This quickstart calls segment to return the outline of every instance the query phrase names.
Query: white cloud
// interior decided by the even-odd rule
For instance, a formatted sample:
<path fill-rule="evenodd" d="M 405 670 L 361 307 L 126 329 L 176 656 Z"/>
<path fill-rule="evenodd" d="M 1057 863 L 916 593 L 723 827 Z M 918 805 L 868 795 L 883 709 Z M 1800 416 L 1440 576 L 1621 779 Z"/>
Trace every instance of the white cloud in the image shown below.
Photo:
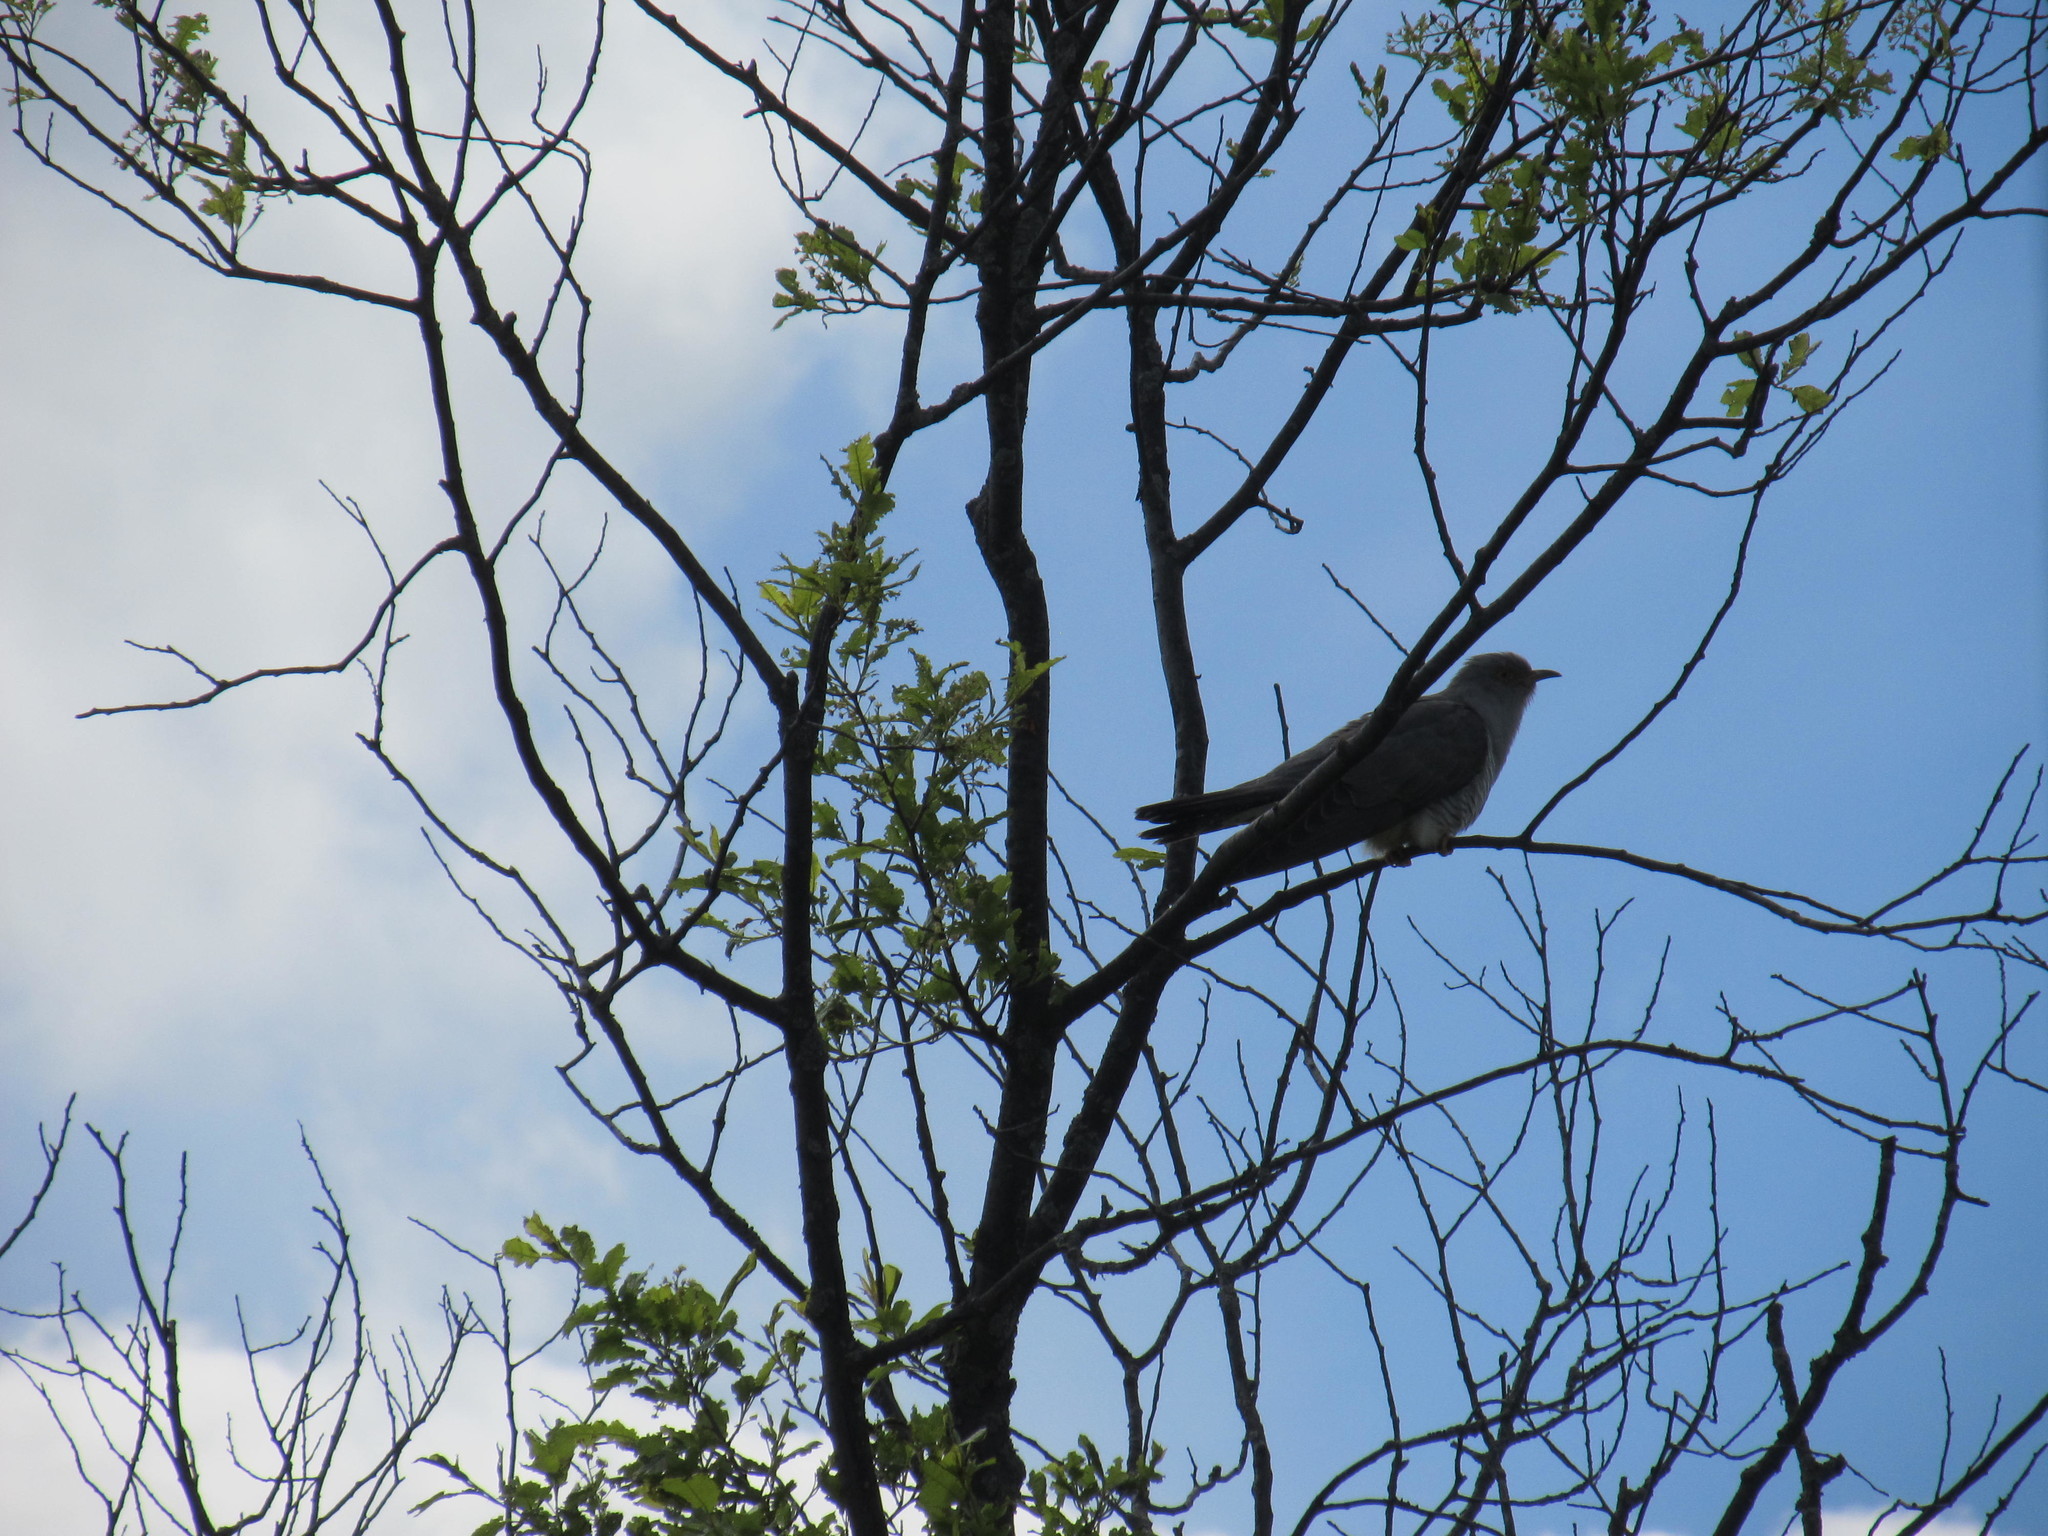
<path fill-rule="evenodd" d="M 1827 1507 L 1822 1512 L 1823 1536 L 1894 1536 L 1914 1518 L 1913 1512 L 1877 1507 Z M 1964 1512 L 1936 1518 L 1921 1529 L 1927 1536 L 1983 1536 L 1983 1521 Z M 1686 1532 L 1647 1528 L 1639 1536 L 1689 1536 Z M 2006 1523 L 1991 1528 L 2008 1536 L 2020 1536 L 2018 1529 Z M 1794 1536 L 1799 1530 L 1798 1520 L 1793 1516 L 1786 1528 Z"/>
<path fill-rule="evenodd" d="M 1822 1521 L 1824 1536 L 1895 1536 L 1916 1518 L 1916 1512 L 1878 1507 L 1839 1507 L 1823 1509 Z M 1963 1510 L 1935 1518 L 1920 1529 L 1928 1536 L 1983 1536 L 1985 1529 L 1983 1520 Z M 2018 1528 L 2007 1522 L 1989 1528 L 2006 1536 L 2021 1536 Z"/>
<path fill-rule="evenodd" d="M 74 1453 L 64 1434 L 68 1428 L 85 1470 L 101 1488 L 118 1488 L 134 1415 L 104 1387 L 93 1394 L 93 1411 L 75 1382 L 0 1363 L 0 1445 L 5 1445 L 8 1474 L 0 1477 L 0 1530 L 58 1535 L 98 1528 L 105 1521 L 98 1502 L 81 1479 L 70 1474 Z M 258 1476 L 277 1465 L 252 1393 L 248 1361 L 236 1342 L 190 1324 L 180 1328 L 180 1371 L 186 1409 L 184 1422 L 198 1451 L 203 1493 L 214 1520 L 239 1518 L 262 1501 L 265 1487 Z M 419 1463 L 428 1454 L 448 1454 L 480 1483 L 490 1486 L 507 1431 L 503 1376 L 487 1344 L 472 1339 L 449 1391 L 404 1458 L 403 1486 L 382 1521 L 425 1536 L 468 1536 L 486 1515 L 476 1499 L 446 1499 L 422 1516 L 400 1520 L 397 1512 L 453 1485 L 445 1474 Z M 327 1503 L 374 1466 L 390 1444 L 376 1383 L 366 1381 L 359 1392 L 327 1488 Z M 548 1400 L 576 1401 L 585 1379 L 571 1358 L 551 1356 L 527 1363 L 520 1374 L 523 1423 L 530 1425 L 552 1412 Z M 266 1358 L 255 1372 L 272 1407 L 288 1402 L 298 1362 L 289 1356 Z M 178 1508 L 177 1486 L 158 1445 L 142 1466 L 157 1497 Z M 61 1358 L 54 1331 L 45 1326 L 16 1346 L 45 1360 Z M 441 1342 L 430 1317 L 412 1334 L 425 1364 L 437 1363 Z M 86 1350 L 90 1364 L 102 1371 L 115 1364 L 109 1349 Z M 318 1379 L 331 1391 L 340 1378 L 331 1370 Z M 230 1433 L 244 1465 L 239 1469 L 229 1455 Z M 335 1421 L 323 1414 L 319 1430 L 332 1434 Z"/>
<path fill-rule="evenodd" d="M 359 633 L 380 578 L 368 551 L 319 484 L 358 499 L 402 562 L 443 533 L 446 516 L 407 318 L 211 276 L 58 183 L 9 145 L 0 160 L 0 431 L 0 743 L 0 1053 L 0 1197 L 11 1199 L 30 1128 L 79 1090 L 82 1115 L 113 1132 L 136 1128 L 135 1163 L 159 1176 L 189 1147 L 202 1232 L 193 1253 L 228 1291 L 257 1295 L 301 1250 L 266 1223 L 309 1202 L 291 1140 L 303 1122 L 368 1250 L 401 1253 L 379 1288 L 399 1314 L 449 1272 L 445 1254 L 403 1242 L 415 1214 L 489 1249 L 535 1206 L 597 1226 L 676 1225 L 680 1194 L 616 1149 L 564 1094 L 550 1069 L 570 1046 L 559 998 L 454 896 L 422 847 L 414 807 L 351 737 L 368 722 L 359 680 L 314 678 L 264 685 L 196 711 L 77 721 L 79 709 L 186 690 L 191 675 L 120 642 L 175 643 L 218 672 L 330 658 Z M 609 402 L 594 418 L 624 462 L 689 461 L 692 527 L 723 517 L 745 484 L 768 418 L 808 362 L 796 327 L 772 340 L 767 296 L 791 215 L 761 188 L 758 135 L 721 101 L 673 89 L 666 64 L 615 35 L 622 97 L 591 123 L 617 165 L 599 187 L 590 252 Z M 414 614 L 394 735 L 409 762 L 542 881 L 562 869 L 508 766 L 501 725 L 478 696 L 473 602 L 447 584 Z M 452 325 L 480 410 L 465 443 L 487 492 L 501 494 L 536 457 L 528 409 Z M 75 1152 L 38 1234 L 52 1253 L 103 1242 L 102 1170 Z M 282 261 L 359 263 L 361 237 L 279 208 L 259 232 Z M 674 604 L 674 582 L 643 562 L 619 576 L 629 614 Z M 12 1268 L 0 1302 L 19 1302 L 33 1262 Z M 36 1420 L 7 1387 L 5 1425 Z M 558 501 L 572 515 L 590 498 L 566 485 Z M 67 1529 L 2 1515 L 0 1529 Z M 147 1193 L 152 1214 L 168 1209 L 161 1178 Z M 669 1015 L 687 1027 L 698 1004 L 682 998 Z"/>

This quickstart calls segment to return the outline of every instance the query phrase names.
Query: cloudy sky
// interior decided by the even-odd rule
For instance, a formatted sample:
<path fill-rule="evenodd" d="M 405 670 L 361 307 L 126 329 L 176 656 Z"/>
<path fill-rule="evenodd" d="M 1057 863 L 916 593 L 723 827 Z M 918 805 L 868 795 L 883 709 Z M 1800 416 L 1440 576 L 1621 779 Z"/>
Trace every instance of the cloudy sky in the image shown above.
<path fill-rule="evenodd" d="M 176 692 L 178 667 L 122 642 L 172 643 L 220 671 L 328 657 L 357 630 L 378 573 L 326 490 L 356 500 L 400 550 L 436 538 L 442 508 L 405 324 L 307 295 L 223 283 L 59 184 L 10 144 L 0 159 L 0 703 L 0 1214 L 27 1187 L 35 1127 L 76 1094 L 81 1118 L 130 1142 L 145 1224 L 160 1237 L 181 1152 L 192 1158 L 189 1296 L 251 1295 L 258 1315 L 292 1316 L 313 1239 L 302 1127 L 364 1239 L 373 1299 L 411 1320 L 463 1268 L 407 1218 L 489 1251 L 535 1207 L 636 1236 L 696 1231 L 672 1188 L 620 1158 L 558 1088 L 561 1005 L 453 894 L 422 843 L 414 810 L 353 739 L 368 719 L 359 681 L 319 678 L 247 690 L 204 710 L 77 720 L 81 709 Z M 2048 732 L 2048 245 L 2014 220 L 1974 235 L 1941 288 L 1896 331 L 1902 362 L 1783 492 L 1764 526 L 1745 603 L 1685 707 L 1553 831 L 1860 900 L 1952 852 L 2008 757 Z M 829 516 L 816 460 L 875 423 L 886 353 L 861 326 L 772 328 L 767 296 L 792 224 L 727 93 L 672 90 L 648 48 L 622 45 L 588 136 L 602 163 L 586 277 L 601 297 L 599 415 L 620 457 L 663 489 L 713 558 L 755 562 Z M 1677 506 L 1635 518 L 1506 638 L 1567 679 L 1548 688 L 1489 817 L 1506 831 L 1656 693 L 1712 598 L 1688 578 L 1727 547 L 1726 513 Z M 1257 723 L 1218 731 L 1217 779 L 1262 768 L 1274 744 L 1265 700 L 1283 682 L 1297 721 L 1335 722 L 1376 691 L 1387 658 L 1312 642 L 1350 632 L 1319 565 L 1371 576 L 1358 470 L 1339 440 L 1307 454 L 1282 498 L 1309 519 L 1299 538 L 1246 528 L 1230 588 L 1196 592 L 1218 720 Z M 1951 1359 L 1973 1384 L 2016 1392 L 2044 1373 L 2042 1114 L 2035 1108 L 1987 1128 L 1975 1191 L 1995 1204 L 1959 1237 L 1957 1278 L 1936 1298 Z M 1166 780 L 1162 701 L 1120 673 L 1118 639 L 1145 626 L 1117 589 L 1139 556 L 1118 490 L 1115 538 L 1049 572 L 1072 652 L 1061 696 L 1087 739 L 1116 744 L 1073 764 L 1077 784 L 1109 807 L 1152 796 Z M 403 727 L 409 760 L 512 846 L 531 830 L 473 681 L 468 613 L 452 580 L 422 602 Z M 76 1146 L 47 1219 L 0 1283 L 0 1302 L 40 1302 L 55 1258 L 114 1295 L 105 1165 Z M 37 1405 L 13 1375 L 0 1380 L 0 1529 L 69 1531 L 82 1508 L 61 1481 L 20 1474 L 54 1446 Z M 905 502 L 936 579 L 962 568 L 958 472 L 941 461 L 907 464 Z M 1099 493 L 1114 442 L 1063 454 L 1038 491 L 1055 525 Z M 1678 900 L 1649 923 L 1696 923 L 1680 963 L 1707 977 L 1742 934 Z M 1084 444 L 1092 381 L 1082 355 L 1037 428 Z M 1512 419 L 1512 383 L 1474 367 L 1475 411 Z M 673 594 L 625 575 L 614 592 L 622 612 L 656 611 Z M 280 248 L 335 257 L 340 230 L 295 231 L 281 218 Z M 1432 869 L 1429 901 L 1451 913 L 1478 885 Z M 987 596 L 962 589 L 954 626 L 987 625 Z M 227 1313 L 214 1305 L 198 1331 L 224 1361 Z M 2048 1503 L 2035 1496 L 2012 1528 L 2048 1536 Z M 1769 963 L 1732 985 L 1767 994 Z"/>

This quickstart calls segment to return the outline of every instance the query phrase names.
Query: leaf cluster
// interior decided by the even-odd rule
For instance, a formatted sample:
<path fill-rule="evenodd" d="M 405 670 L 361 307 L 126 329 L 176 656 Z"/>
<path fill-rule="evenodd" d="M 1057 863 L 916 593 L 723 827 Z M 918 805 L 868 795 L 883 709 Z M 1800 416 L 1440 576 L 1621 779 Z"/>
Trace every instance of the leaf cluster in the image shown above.
<path fill-rule="evenodd" d="M 962 208 L 977 215 L 983 211 L 985 198 L 984 171 L 980 163 L 964 150 L 955 150 L 948 160 L 934 154 L 931 180 L 909 175 L 898 177 L 893 184 L 896 192 L 937 206 L 942 200 L 948 214 L 957 215 Z M 1082 77 L 1091 97 L 1097 102 L 1098 121 L 1107 120 L 1100 116 L 1106 105 L 1113 111 L 1108 95 L 1113 88 L 1113 71 L 1107 61 L 1096 61 Z M 939 196 L 941 185 L 948 190 L 943 201 Z"/>
<path fill-rule="evenodd" d="M 835 1473 L 793 1408 L 811 1388 L 814 1347 L 805 1329 L 779 1327 L 786 1308 L 777 1307 L 762 1337 L 749 1336 L 732 1305 L 755 1266 L 750 1258 L 717 1295 L 679 1269 L 664 1280 L 632 1268 L 624 1244 L 603 1249 L 578 1225 L 554 1226 L 536 1214 L 501 1249 L 500 1260 L 522 1269 L 558 1265 L 573 1278 L 575 1297 L 557 1336 L 576 1340 L 591 1383 L 588 1411 L 563 1414 L 524 1434 L 525 1468 L 486 1488 L 445 1454 L 425 1458 L 459 1485 L 427 1498 L 415 1510 L 461 1496 L 490 1498 L 501 1511 L 475 1528 L 474 1536 L 844 1536 L 843 1520 L 827 1501 L 835 1489 Z M 995 1536 L 995 1512 L 971 1495 L 970 1481 L 983 1456 L 955 1433 L 943 1406 L 886 1414 L 875 1424 L 877 1472 L 935 1536 Z M 1137 1466 L 1104 1455 L 1082 1435 L 1074 1448 L 1028 1473 L 1024 1511 L 1047 1536 L 1124 1536 L 1140 1528 L 1130 1515 L 1135 1498 L 1159 1479 L 1162 1445 Z M 868 1257 L 853 1311 L 859 1333 L 884 1345 L 932 1319 L 937 1309 L 918 1316 L 902 1291 L 902 1271 Z M 893 1404 L 896 1385 L 925 1375 L 900 1357 L 877 1369 L 869 1386 Z M 631 1419 L 609 1408 L 621 1394 L 640 1406 Z"/>
<path fill-rule="evenodd" d="M 1754 414 L 1751 406 L 1760 384 L 1766 389 L 1773 385 L 1784 386 L 1801 413 L 1811 416 L 1826 408 L 1835 398 L 1831 391 L 1812 384 L 1788 386 L 1784 382 L 1800 372 L 1820 346 L 1810 334 L 1800 332 L 1783 345 L 1782 360 L 1779 346 L 1751 348 L 1739 354 L 1739 360 L 1752 371 L 1749 377 L 1733 381 L 1724 389 L 1720 400 L 1731 416 L 1744 417 Z M 1737 340 L 1747 339 L 1748 332 L 1737 332 Z"/>
<path fill-rule="evenodd" d="M 502 1250 L 503 1259 L 523 1269 L 553 1263 L 572 1273 L 577 1295 L 561 1331 L 578 1339 L 593 1392 L 588 1413 L 558 1417 L 524 1436 L 528 1476 L 511 1475 L 495 1491 L 482 1488 L 448 1457 L 427 1458 L 463 1485 L 426 1502 L 465 1493 L 494 1498 L 503 1512 L 475 1528 L 477 1536 L 832 1536 L 841 1528 L 804 1487 L 804 1470 L 817 1448 L 785 1401 L 771 1400 L 770 1386 L 795 1372 L 811 1346 L 803 1329 L 783 1329 L 766 1349 L 745 1339 L 730 1301 L 754 1267 L 751 1258 L 717 1296 L 680 1270 L 662 1281 L 629 1269 L 623 1244 L 601 1251 L 579 1226 L 553 1227 L 536 1214 Z M 610 1401 L 621 1392 L 641 1406 L 640 1424 L 606 1412 Z"/>
<path fill-rule="evenodd" d="M 1289 22 L 1294 24 L 1296 40 L 1305 42 L 1313 39 L 1327 20 L 1327 15 L 1307 16 L 1299 14 L 1307 9 L 1306 3 L 1290 5 L 1287 0 L 1249 0 L 1248 4 L 1226 7 L 1212 7 L 1202 12 L 1201 21 L 1206 26 L 1226 26 L 1253 40 L 1268 42 L 1280 41 Z"/>
<path fill-rule="evenodd" d="M 121 141 L 125 154 L 151 163 L 167 194 L 189 173 L 207 190 L 194 206 L 199 213 L 217 220 L 231 231 L 240 231 L 251 221 L 250 198 L 260 187 L 250 163 L 248 131 L 222 116 L 217 55 L 199 45 L 212 29 L 207 13 L 175 14 L 166 25 L 131 0 L 92 0 L 96 7 L 113 12 L 116 21 L 134 40 L 141 80 L 138 113 Z M 54 0 L 9 0 L 9 17 L 27 33 L 54 7 Z M 17 90 L 17 101 L 34 95 Z"/>
<path fill-rule="evenodd" d="M 1025 666 L 1014 649 L 1003 684 L 960 661 L 941 662 L 907 643 L 920 631 L 895 605 L 917 570 L 883 545 L 878 526 L 895 501 L 883 488 L 870 440 L 852 444 L 833 481 L 853 516 L 825 534 L 823 567 L 786 568 L 795 588 L 827 588 L 846 614 L 826 675 L 825 717 L 815 761 L 817 844 L 825 885 L 817 926 L 827 978 L 819 1016 L 831 1035 L 869 1038 L 884 1026 L 883 1008 L 898 1009 L 900 1023 L 925 1030 L 986 1027 L 1004 985 L 1028 960 L 1015 952 L 1015 920 L 997 847 L 1005 817 L 1000 798 L 1015 706 L 1053 663 Z"/>
<path fill-rule="evenodd" d="M 1008 876 L 1000 867 L 1001 785 L 1017 702 L 1054 664 L 1023 665 L 1014 649 L 1002 684 L 960 661 L 940 661 L 909 644 L 921 627 L 900 612 L 899 598 L 917 573 L 912 554 L 892 553 L 880 535 L 881 522 L 893 508 L 870 438 L 862 437 L 830 473 L 850 515 L 819 533 L 819 554 L 808 561 L 785 559 L 759 589 L 773 625 L 791 639 L 781 658 L 798 675 L 820 669 L 823 709 L 814 757 L 814 893 L 823 984 L 818 1016 L 829 1037 L 852 1048 L 875 1039 L 892 1008 L 900 1025 L 923 1032 L 988 1028 L 1005 984 L 1023 968 L 1051 961 L 1017 952 Z M 713 904 L 703 921 L 727 936 L 729 949 L 778 934 L 783 866 L 771 859 L 740 860 L 714 830 L 687 834 L 701 866 L 674 881 L 676 890 L 730 896 L 741 911 Z"/>
<path fill-rule="evenodd" d="M 797 235 L 797 266 L 777 269 L 777 290 L 770 303 L 785 313 L 775 322 L 778 328 L 799 313 L 815 313 L 825 316 L 854 314 L 876 302 L 879 296 L 872 277 L 882 246 L 870 255 L 850 228 L 822 220 Z"/>
<path fill-rule="evenodd" d="M 1484 113 L 1507 101 L 1513 139 L 1483 170 L 1456 209 L 1424 203 L 1394 245 L 1417 254 L 1420 290 L 1459 289 L 1507 312 L 1543 302 L 1542 276 L 1569 243 L 1594 235 L 1625 201 L 1697 187 L 1701 192 L 1781 179 L 1784 151 L 1809 120 L 1845 121 L 1866 116 L 1893 87 L 1893 76 L 1870 61 L 1888 35 L 1883 27 L 1854 30 L 1869 8 L 1839 0 L 1782 0 L 1764 38 L 1711 37 L 1679 16 L 1662 25 L 1646 0 L 1581 0 L 1550 12 L 1509 4 L 1453 2 L 1403 18 L 1387 40 L 1388 53 L 1416 64 L 1451 122 L 1462 134 L 1480 133 Z M 1903 139 L 1893 158 L 1931 160 L 1949 152 L 1948 130 L 1937 124 L 1925 135 Z M 1379 122 L 1389 111 L 1384 69 L 1370 82 L 1352 67 L 1367 118 Z M 1643 180 L 1645 164 L 1656 167 L 1657 179 Z"/>

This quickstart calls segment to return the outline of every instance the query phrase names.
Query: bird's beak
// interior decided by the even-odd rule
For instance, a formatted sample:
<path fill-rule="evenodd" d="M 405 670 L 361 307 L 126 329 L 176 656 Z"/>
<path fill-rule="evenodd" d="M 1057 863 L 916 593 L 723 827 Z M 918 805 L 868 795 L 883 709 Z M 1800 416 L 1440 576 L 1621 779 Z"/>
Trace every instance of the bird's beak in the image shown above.
<path fill-rule="evenodd" d="M 1533 680 L 1538 681 L 1558 678 L 1563 675 L 1558 671 L 1546 669 L 1534 669 L 1531 675 Z"/>

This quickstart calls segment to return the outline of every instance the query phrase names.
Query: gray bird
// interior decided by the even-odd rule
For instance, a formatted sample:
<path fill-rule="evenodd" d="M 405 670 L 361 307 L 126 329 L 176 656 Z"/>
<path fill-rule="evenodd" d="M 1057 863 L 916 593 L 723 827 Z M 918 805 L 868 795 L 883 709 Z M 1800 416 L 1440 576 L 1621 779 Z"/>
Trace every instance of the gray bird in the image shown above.
<path fill-rule="evenodd" d="M 1233 874 L 1246 880 L 1333 855 L 1361 842 L 1399 864 L 1420 850 L 1447 853 L 1450 840 L 1476 820 L 1508 753 L 1537 682 L 1561 674 L 1533 667 L 1520 655 L 1501 651 L 1467 658 L 1445 689 L 1415 701 L 1374 749 L 1331 784 L 1294 824 L 1267 843 L 1254 825 L 1223 843 L 1216 854 L 1263 842 Z M 1158 824 L 1143 835 L 1166 844 L 1254 821 L 1371 721 L 1367 713 L 1258 777 L 1228 788 L 1138 807 L 1138 818 Z"/>

